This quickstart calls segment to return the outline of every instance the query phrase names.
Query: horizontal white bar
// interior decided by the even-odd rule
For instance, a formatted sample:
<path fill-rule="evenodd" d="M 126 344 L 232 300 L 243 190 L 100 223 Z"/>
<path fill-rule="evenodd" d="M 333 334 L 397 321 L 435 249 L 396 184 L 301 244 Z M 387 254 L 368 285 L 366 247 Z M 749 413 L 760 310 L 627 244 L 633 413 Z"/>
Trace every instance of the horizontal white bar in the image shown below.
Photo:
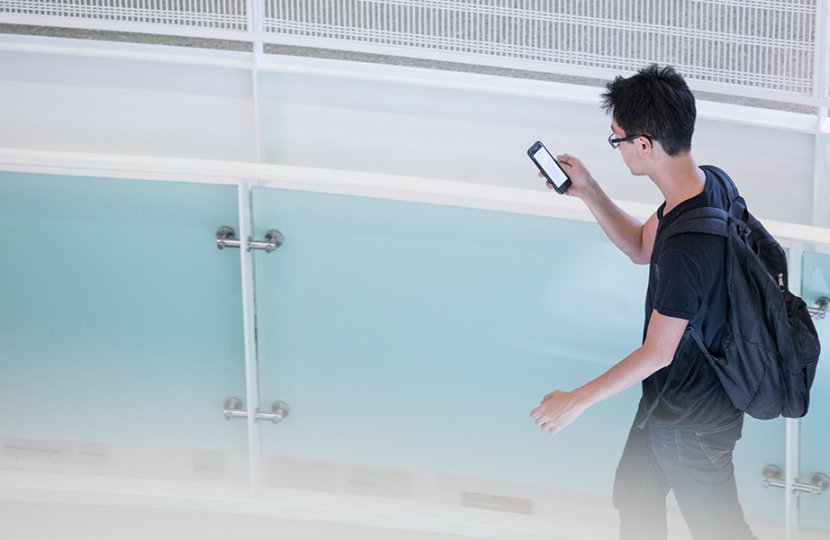
<path fill-rule="evenodd" d="M 252 186 L 350 195 L 456 206 L 586 221 L 593 221 L 592 216 L 580 201 L 566 197 L 554 197 L 548 190 L 532 191 L 506 187 L 365 172 L 224 161 L 50 152 L 0 148 L 0 170 L 12 172 L 156 181 L 168 181 L 236 185 L 244 178 L 249 180 Z M 654 210 L 645 205 L 629 203 L 630 212 L 646 218 Z"/>
<path fill-rule="evenodd" d="M 722 121 L 734 124 L 779 129 L 785 131 L 814 134 L 820 131 L 819 119 L 813 114 L 797 113 L 779 110 L 745 106 L 702 100 L 696 100 L 697 117 L 710 120 Z"/>
<path fill-rule="evenodd" d="M 532 190 L 462 182 L 344 170 L 325 169 L 239 162 L 34 151 L 0 147 L 0 171 L 142 180 L 224 184 L 237 185 L 244 177 L 254 186 L 349 195 L 461 207 L 590 222 L 595 219 L 581 201 L 574 198 L 556 195 L 544 189 Z M 782 242 L 800 241 L 812 244 L 825 250 L 830 248 L 830 229 L 768 220 L 763 220 L 767 229 Z M 624 201 L 616 201 L 622 208 L 643 221 L 655 211 L 654 205 Z"/>
<path fill-rule="evenodd" d="M 253 516 L 377 527 L 451 535 L 461 535 L 491 540 L 557 540 L 564 534 L 569 538 L 588 540 L 594 527 L 545 517 L 396 499 L 345 494 L 283 489 L 270 489 L 262 497 L 250 498 L 236 486 L 222 486 L 161 480 L 97 477 L 82 475 L 0 471 L 0 501 L 81 505 L 217 512 Z M 609 528 L 617 526 L 609 522 Z"/>
<path fill-rule="evenodd" d="M 159 45 L 66 38 L 9 34 L 0 34 L 0 51 L 23 52 L 69 56 L 141 60 L 155 62 L 174 63 L 190 65 L 202 65 L 251 70 L 254 66 L 252 53 L 248 52 Z"/>

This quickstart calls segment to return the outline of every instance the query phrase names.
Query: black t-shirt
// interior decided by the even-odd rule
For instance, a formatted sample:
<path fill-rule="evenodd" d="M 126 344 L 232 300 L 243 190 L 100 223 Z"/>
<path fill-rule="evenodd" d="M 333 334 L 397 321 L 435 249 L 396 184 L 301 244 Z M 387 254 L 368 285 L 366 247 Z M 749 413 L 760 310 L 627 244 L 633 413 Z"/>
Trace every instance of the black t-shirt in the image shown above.
<path fill-rule="evenodd" d="M 698 195 L 679 204 L 667 214 L 663 215 L 665 203 L 657 210 L 658 225 L 651 259 L 646 304 L 644 339 L 653 309 L 663 315 L 688 320 L 702 335 L 707 348 L 714 354 L 721 353 L 721 344 L 726 315 L 725 238 L 701 233 L 686 233 L 664 240 L 666 228 L 681 214 L 697 207 L 728 208 L 728 195 L 720 182 L 707 171 L 704 190 Z M 660 397 L 652 414 L 652 418 L 661 422 L 691 427 L 713 427 L 729 422 L 742 414 L 731 402 L 699 347 L 687 330 L 677 349 L 670 365 L 658 371 L 643 381 L 643 395 L 637 421 L 642 421 L 647 409 Z"/>

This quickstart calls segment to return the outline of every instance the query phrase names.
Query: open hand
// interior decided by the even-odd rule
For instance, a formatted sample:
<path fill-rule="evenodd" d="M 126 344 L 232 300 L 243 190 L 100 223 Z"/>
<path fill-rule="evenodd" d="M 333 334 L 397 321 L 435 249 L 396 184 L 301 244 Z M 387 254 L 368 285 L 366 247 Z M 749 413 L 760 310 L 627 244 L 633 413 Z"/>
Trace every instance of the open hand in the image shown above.
<path fill-rule="evenodd" d="M 531 411 L 531 415 L 535 420 L 536 424 L 544 431 L 553 434 L 557 433 L 572 423 L 585 409 L 580 403 L 575 392 L 567 392 L 557 390 L 546 395 L 543 399 L 540 405 Z"/>

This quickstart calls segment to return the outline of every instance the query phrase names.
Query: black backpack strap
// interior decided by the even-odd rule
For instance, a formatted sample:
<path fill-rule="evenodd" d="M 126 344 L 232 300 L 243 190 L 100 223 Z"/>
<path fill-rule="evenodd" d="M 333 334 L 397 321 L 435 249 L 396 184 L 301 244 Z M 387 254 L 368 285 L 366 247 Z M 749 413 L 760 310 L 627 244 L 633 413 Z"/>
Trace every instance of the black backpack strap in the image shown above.
<path fill-rule="evenodd" d="M 697 233 L 710 234 L 724 237 L 728 237 L 728 232 L 727 227 L 729 215 L 726 211 L 713 207 L 700 207 L 685 212 L 678 217 L 674 222 L 670 224 L 669 229 L 665 234 L 667 239 L 680 234 L 689 233 Z"/>
<path fill-rule="evenodd" d="M 700 168 L 710 173 L 716 179 L 727 194 L 729 205 L 728 215 L 734 220 L 745 223 L 749 220 L 749 214 L 746 203 L 732 180 L 726 172 L 716 166 L 708 165 L 702 165 Z"/>
<path fill-rule="evenodd" d="M 737 199 L 740 195 L 734 183 L 727 173 L 718 167 L 711 165 L 702 165 L 700 168 L 711 173 L 714 178 L 719 182 L 727 194 L 730 204 Z"/>
<path fill-rule="evenodd" d="M 773 236 L 766 230 L 762 223 L 749 212 L 745 201 L 728 175 L 722 170 L 714 166 L 705 165 L 700 167 L 709 172 L 721 185 L 726 192 L 730 202 L 728 213 L 729 222 L 735 225 L 737 233 L 756 254 L 761 260 L 768 271 L 776 280 L 782 289 L 786 289 L 788 285 L 788 271 L 785 253 Z M 672 235 L 679 234 L 680 228 L 672 227 Z"/>
<path fill-rule="evenodd" d="M 644 429 L 648 420 L 651 418 L 664 394 L 672 382 L 675 372 L 674 365 L 670 364 L 666 379 L 654 400 L 647 408 L 643 417 L 637 424 L 638 429 Z M 678 347 L 683 347 L 688 334 L 694 339 L 701 348 L 705 354 L 710 354 L 703 344 L 701 339 L 697 337 L 695 330 L 689 325 Z"/>

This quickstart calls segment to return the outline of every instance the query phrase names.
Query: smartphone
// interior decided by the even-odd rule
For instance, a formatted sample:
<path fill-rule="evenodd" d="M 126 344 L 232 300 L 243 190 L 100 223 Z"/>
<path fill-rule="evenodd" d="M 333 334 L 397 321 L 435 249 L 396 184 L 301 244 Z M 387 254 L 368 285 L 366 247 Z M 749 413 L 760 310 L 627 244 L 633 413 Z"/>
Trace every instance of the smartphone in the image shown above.
<path fill-rule="evenodd" d="M 544 145 L 541 141 L 537 141 L 527 151 L 528 155 L 547 179 L 553 184 L 553 188 L 560 194 L 564 194 L 571 185 L 570 179 L 560 165 Z"/>

